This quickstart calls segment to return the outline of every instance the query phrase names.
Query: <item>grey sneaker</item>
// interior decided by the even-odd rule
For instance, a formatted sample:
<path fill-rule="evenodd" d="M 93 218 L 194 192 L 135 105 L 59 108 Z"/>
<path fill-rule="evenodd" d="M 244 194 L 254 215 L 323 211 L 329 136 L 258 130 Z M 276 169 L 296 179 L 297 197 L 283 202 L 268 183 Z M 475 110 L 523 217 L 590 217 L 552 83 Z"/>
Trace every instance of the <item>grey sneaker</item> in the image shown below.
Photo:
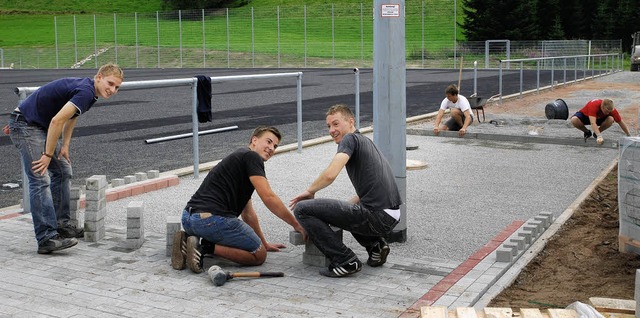
<path fill-rule="evenodd" d="M 327 269 L 320 270 L 319 273 L 324 276 L 335 278 L 347 276 L 361 271 L 362 267 L 362 262 L 356 259 L 343 265 L 335 267 L 330 265 Z"/>
<path fill-rule="evenodd" d="M 180 270 L 184 269 L 186 265 L 187 243 L 187 235 L 184 231 L 180 230 L 180 231 L 176 232 L 173 239 L 172 247 L 171 264 L 172 268 L 176 270 Z"/>
<path fill-rule="evenodd" d="M 367 262 L 368 266 L 375 267 L 382 266 L 386 261 L 388 255 L 390 251 L 390 248 L 384 239 L 382 239 L 372 246 L 366 249 L 369 255 Z"/>
<path fill-rule="evenodd" d="M 54 251 L 62 250 L 76 245 L 79 241 L 75 238 L 63 238 L 59 234 L 51 238 L 43 243 L 38 245 L 37 254 L 48 254 Z"/>
<path fill-rule="evenodd" d="M 199 237 L 195 236 L 190 236 L 187 238 L 186 249 L 186 265 L 189 269 L 195 273 L 199 273 L 203 272 L 203 254 L 202 247 L 199 241 Z"/>

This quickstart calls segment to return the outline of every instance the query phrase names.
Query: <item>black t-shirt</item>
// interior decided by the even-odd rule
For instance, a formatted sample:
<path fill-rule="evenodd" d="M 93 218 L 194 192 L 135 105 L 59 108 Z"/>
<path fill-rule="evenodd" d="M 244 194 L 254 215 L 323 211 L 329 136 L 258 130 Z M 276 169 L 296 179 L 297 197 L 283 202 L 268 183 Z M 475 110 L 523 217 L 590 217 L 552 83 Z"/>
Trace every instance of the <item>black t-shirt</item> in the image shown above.
<path fill-rule="evenodd" d="M 250 199 L 255 189 L 249 179 L 250 176 L 261 176 L 266 177 L 264 166 L 264 160 L 255 152 L 247 148 L 241 148 L 226 157 L 213 168 L 207 175 L 199 188 L 189 201 L 187 205 L 199 212 L 207 212 L 217 215 L 238 217 Z"/>

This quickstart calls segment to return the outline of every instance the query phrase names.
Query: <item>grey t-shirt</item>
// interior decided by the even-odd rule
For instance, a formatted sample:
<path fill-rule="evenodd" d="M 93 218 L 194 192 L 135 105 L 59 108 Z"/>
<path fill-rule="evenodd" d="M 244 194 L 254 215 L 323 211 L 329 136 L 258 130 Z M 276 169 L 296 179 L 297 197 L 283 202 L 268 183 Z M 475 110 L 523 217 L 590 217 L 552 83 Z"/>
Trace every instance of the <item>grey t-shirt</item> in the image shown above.
<path fill-rule="evenodd" d="M 346 169 L 349 177 L 360 199 L 360 204 L 365 208 L 370 210 L 379 211 L 385 209 L 396 208 L 400 206 L 402 202 L 390 164 L 370 139 L 357 132 L 345 135 L 341 142 L 339 143 L 337 153 L 346 153 L 350 157 L 346 165 Z"/>

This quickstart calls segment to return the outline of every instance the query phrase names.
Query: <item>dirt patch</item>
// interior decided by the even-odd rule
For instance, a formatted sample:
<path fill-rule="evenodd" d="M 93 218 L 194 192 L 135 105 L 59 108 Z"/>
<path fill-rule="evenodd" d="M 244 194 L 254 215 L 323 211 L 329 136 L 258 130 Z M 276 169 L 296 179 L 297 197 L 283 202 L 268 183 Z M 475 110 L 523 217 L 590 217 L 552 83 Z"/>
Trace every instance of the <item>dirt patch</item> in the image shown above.
<path fill-rule="evenodd" d="M 617 168 L 615 168 L 593 191 L 574 213 L 548 242 L 544 249 L 522 270 L 512 285 L 504 290 L 489 303 L 487 307 L 537 308 L 552 307 L 563 308 L 576 300 L 587 304 L 590 297 L 605 297 L 621 299 L 634 299 L 636 269 L 640 268 L 640 255 L 618 253 L 618 236 L 619 226 L 617 188 Z"/>

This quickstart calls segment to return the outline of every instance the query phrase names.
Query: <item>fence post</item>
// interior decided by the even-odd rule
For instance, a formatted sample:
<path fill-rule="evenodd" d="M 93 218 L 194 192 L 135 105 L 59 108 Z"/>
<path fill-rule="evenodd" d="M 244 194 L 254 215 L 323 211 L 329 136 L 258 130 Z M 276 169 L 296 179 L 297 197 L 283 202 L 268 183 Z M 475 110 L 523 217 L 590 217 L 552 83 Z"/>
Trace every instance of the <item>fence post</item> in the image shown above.
<path fill-rule="evenodd" d="M 206 68 L 206 44 L 205 25 L 205 11 L 206 10 L 202 9 L 202 33 L 203 51 L 203 68 Z"/>
<path fill-rule="evenodd" d="M 73 16 L 74 30 L 74 46 L 75 58 L 75 62 L 73 63 L 77 64 L 78 62 L 78 56 L 77 37 L 77 30 L 76 19 L 76 15 Z"/>
<path fill-rule="evenodd" d="M 94 62 L 95 68 L 98 68 L 98 60 L 97 41 L 96 22 L 96 17 L 94 13 L 93 18 L 93 24 L 94 42 Z"/>
<path fill-rule="evenodd" d="M 118 64 L 118 57 L 117 38 L 117 24 L 116 13 L 114 13 L 114 40 L 115 58 L 115 63 Z"/>
<path fill-rule="evenodd" d="M 139 43 L 138 34 L 138 27 L 137 12 L 134 13 L 135 32 L 135 38 L 136 56 L 136 68 L 139 68 L 139 52 L 138 41 Z"/>
<path fill-rule="evenodd" d="M 55 53 L 56 59 L 56 69 L 60 68 L 59 67 L 59 58 L 58 45 L 58 41 L 57 22 L 57 16 L 54 16 L 54 24 L 55 42 L 55 49 L 56 55 Z"/>
<path fill-rule="evenodd" d="M 179 43 L 180 61 L 180 66 L 182 69 L 183 65 L 183 59 L 182 40 L 182 31 L 181 14 L 181 10 L 178 10 L 179 20 Z"/>
<path fill-rule="evenodd" d="M 281 57 L 280 38 L 280 6 L 275 7 L 277 8 L 277 63 L 279 69 L 281 66 Z"/>
<path fill-rule="evenodd" d="M 251 35 L 252 43 L 252 67 L 256 68 L 255 67 L 255 36 L 254 17 L 254 9 L 252 6 L 251 11 L 251 27 L 252 37 Z"/>
<path fill-rule="evenodd" d="M 304 5 L 304 66 L 306 69 L 307 65 L 307 11 L 307 7 L 308 6 Z"/>
<path fill-rule="evenodd" d="M 157 68 L 160 68 L 160 36 L 159 17 L 159 13 L 160 12 L 156 11 L 156 22 L 157 40 Z"/>
<path fill-rule="evenodd" d="M 229 21 L 229 10 L 230 9 L 226 8 L 226 26 L 227 44 L 227 67 L 230 68 L 230 40 Z"/>

